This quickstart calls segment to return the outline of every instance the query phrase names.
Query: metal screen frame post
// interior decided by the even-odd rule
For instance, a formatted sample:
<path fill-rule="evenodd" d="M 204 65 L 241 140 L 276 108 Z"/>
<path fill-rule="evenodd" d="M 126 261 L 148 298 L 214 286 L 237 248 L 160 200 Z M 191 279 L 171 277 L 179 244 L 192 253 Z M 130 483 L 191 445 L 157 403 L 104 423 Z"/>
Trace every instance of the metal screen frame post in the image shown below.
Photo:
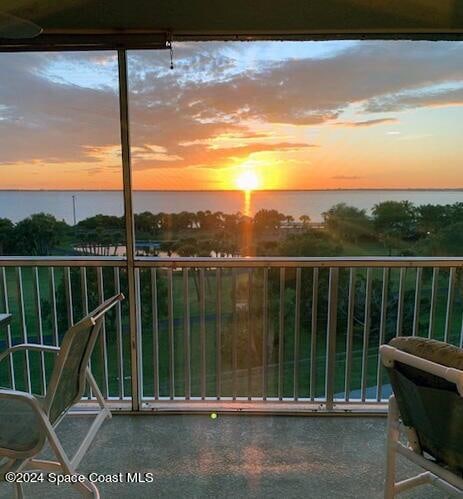
<path fill-rule="evenodd" d="M 118 49 L 119 102 L 123 180 L 124 212 L 126 239 L 126 261 L 129 307 L 130 348 L 131 354 L 131 386 L 132 408 L 135 412 L 141 410 L 141 353 L 140 349 L 141 343 L 141 333 L 137 313 L 137 309 L 140 305 L 137 300 L 134 257 L 135 253 L 135 235 L 132 196 L 132 180 L 130 146 L 129 121 L 128 93 L 127 58 L 126 49 Z"/>

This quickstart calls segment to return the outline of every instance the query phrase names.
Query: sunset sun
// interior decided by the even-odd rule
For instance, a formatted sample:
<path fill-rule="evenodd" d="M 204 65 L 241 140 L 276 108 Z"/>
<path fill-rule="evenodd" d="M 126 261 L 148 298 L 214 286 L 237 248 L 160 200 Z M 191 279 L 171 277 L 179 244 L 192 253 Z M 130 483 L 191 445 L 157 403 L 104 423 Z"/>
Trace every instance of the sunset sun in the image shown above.
<path fill-rule="evenodd" d="M 236 178 L 236 185 L 240 190 L 249 191 L 254 190 L 259 188 L 260 184 L 260 180 L 258 176 L 254 171 L 246 170 L 238 175 Z"/>

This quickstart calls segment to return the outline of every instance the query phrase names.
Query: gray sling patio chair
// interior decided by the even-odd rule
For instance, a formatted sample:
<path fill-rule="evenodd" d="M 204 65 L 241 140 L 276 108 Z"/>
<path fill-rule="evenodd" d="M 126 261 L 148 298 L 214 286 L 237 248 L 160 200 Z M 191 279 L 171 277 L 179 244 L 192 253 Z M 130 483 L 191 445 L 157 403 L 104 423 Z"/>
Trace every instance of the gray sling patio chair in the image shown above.
<path fill-rule="evenodd" d="M 91 444 L 104 420 L 111 417 L 110 411 L 88 367 L 89 362 L 105 313 L 125 297 L 121 293 L 107 300 L 88 315 L 69 329 L 63 338 L 61 347 L 49 346 L 38 344 L 18 344 L 0 354 L 0 362 L 16 351 L 56 352 L 56 359 L 45 396 L 36 396 L 29 393 L 8 389 L 0 389 L 0 479 L 4 478 L 5 472 L 38 471 L 77 476 L 76 469 Z M 100 410 L 89 430 L 72 459 L 67 456 L 55 432 L 57 426 L 72 406 L 82 399 L 87 381 L 97 399 Z M 92 483 L 86 480 L 72 485 L 86 497 L 99 497 L 98 488 Z M 50 461 L 37 458 L 47 441 L 56 457 L 57 461 Z M 20 483 L 14 483 L 15 496 L 19 498 L 24 497 Z"/>
<path fill-rule="evenodd" d="M 434 485 L 450 496 L 463 497 L 463 350 L 443 342 L 417 337 L 398 337 L 380 348 L 382 361 L 388 372 L 394 394 L 389 402 L 385 499 L 391 499 L 400 493 L 426 483 Z M 412 478 L 396 481 L 396 459 L 397 453 L 426 470 Z M 403 429 L 408 442 L 406 446 L 399 440 Z"/>

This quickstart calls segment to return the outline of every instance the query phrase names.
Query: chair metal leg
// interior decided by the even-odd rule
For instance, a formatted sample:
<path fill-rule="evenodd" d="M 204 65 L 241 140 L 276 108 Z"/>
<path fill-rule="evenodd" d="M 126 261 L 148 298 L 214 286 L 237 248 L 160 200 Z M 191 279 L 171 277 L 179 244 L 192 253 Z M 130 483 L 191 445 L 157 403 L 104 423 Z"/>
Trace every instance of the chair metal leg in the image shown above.
<path fill-rule="evenodd" d="M 13 485 L 14 495 L 14 499 L 24 499 L 24 493 L 22 485 L 22 483 L 16 483 Z"/>
<path fill-rule="evenodd" d="M 73 488 L 79 492 L 86 498 L 99 499 L 100 497 L 99 491 L 95 484 L 87 480 L 84 482 L 80 482 L 72 484 Z"/>
<path fill-rule="evenodd" d="M 47 429 L 49 443 L 59 463 L 61 469 L 61 473 L 70 475 L 77 474 L 76 467 L 68 457 L 57 436 L 50 424 Z M 95 498 L 100 498 L 99 493 L 95 484 L 86 480 L 83 482 L 73 484 L 74 488 L 83 494 L 84 497 Z"/>
<path fill-rule="evenodd" d="M 75 468 L 77 468 L 88 449 L 92 443 L 104 421 L 111 418 L 111 412 L 93 376 L 87 367 L 87 378 L 89 385 L 92 389 L 96 397 L 101 410 L 94 420 L 80 446 L 71 461 L 71 465 Z"/>
<path fill-rule="evenodd" d="M 14 492 L 14 499 L 23 499 L 24 497 L 24 495 L 22 485 L 22 484 L 17 482 L 13 484 Z"/>
<path fill-rule="evenodd" d="M 397 444 L 399 440 L 399 416 L 397 404 L 394 396 L 391 396 L 389 400 L 389 404 L 387 424 L 387 449 L 386 472 L 386 478 L 384 496 L 385 499 L 395 499 L 395 486 L 396 464 L 396 454 Z"/>

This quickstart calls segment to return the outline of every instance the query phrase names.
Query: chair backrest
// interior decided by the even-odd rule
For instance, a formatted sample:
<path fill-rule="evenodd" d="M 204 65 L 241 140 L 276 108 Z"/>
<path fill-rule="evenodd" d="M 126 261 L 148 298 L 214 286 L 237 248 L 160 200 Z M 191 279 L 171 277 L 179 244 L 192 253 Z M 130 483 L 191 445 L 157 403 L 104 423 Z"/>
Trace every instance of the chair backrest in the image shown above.
<path fill-rule="evenodd" d="M 415 430 L 421 449 L 431 455 L 438 461 L 463 472 L 463 350 L 445 343 L 416 337 L 400 337 L 391 341 L 389 345 L 381 347 L 382 356 L 388 372 L 403 424 Z"/>
<path fill-rule="evenodd" d="M 83 396 L 86 382 L 86 371 L 103 319 L 104 314 L 125 297 L 121 293 L 107 300 L 68 330 L 63 339 L 54 367 L 47 390 L 45 401 L 45 408 L 52 424 L 65 414 L 67 410 Z"/>

